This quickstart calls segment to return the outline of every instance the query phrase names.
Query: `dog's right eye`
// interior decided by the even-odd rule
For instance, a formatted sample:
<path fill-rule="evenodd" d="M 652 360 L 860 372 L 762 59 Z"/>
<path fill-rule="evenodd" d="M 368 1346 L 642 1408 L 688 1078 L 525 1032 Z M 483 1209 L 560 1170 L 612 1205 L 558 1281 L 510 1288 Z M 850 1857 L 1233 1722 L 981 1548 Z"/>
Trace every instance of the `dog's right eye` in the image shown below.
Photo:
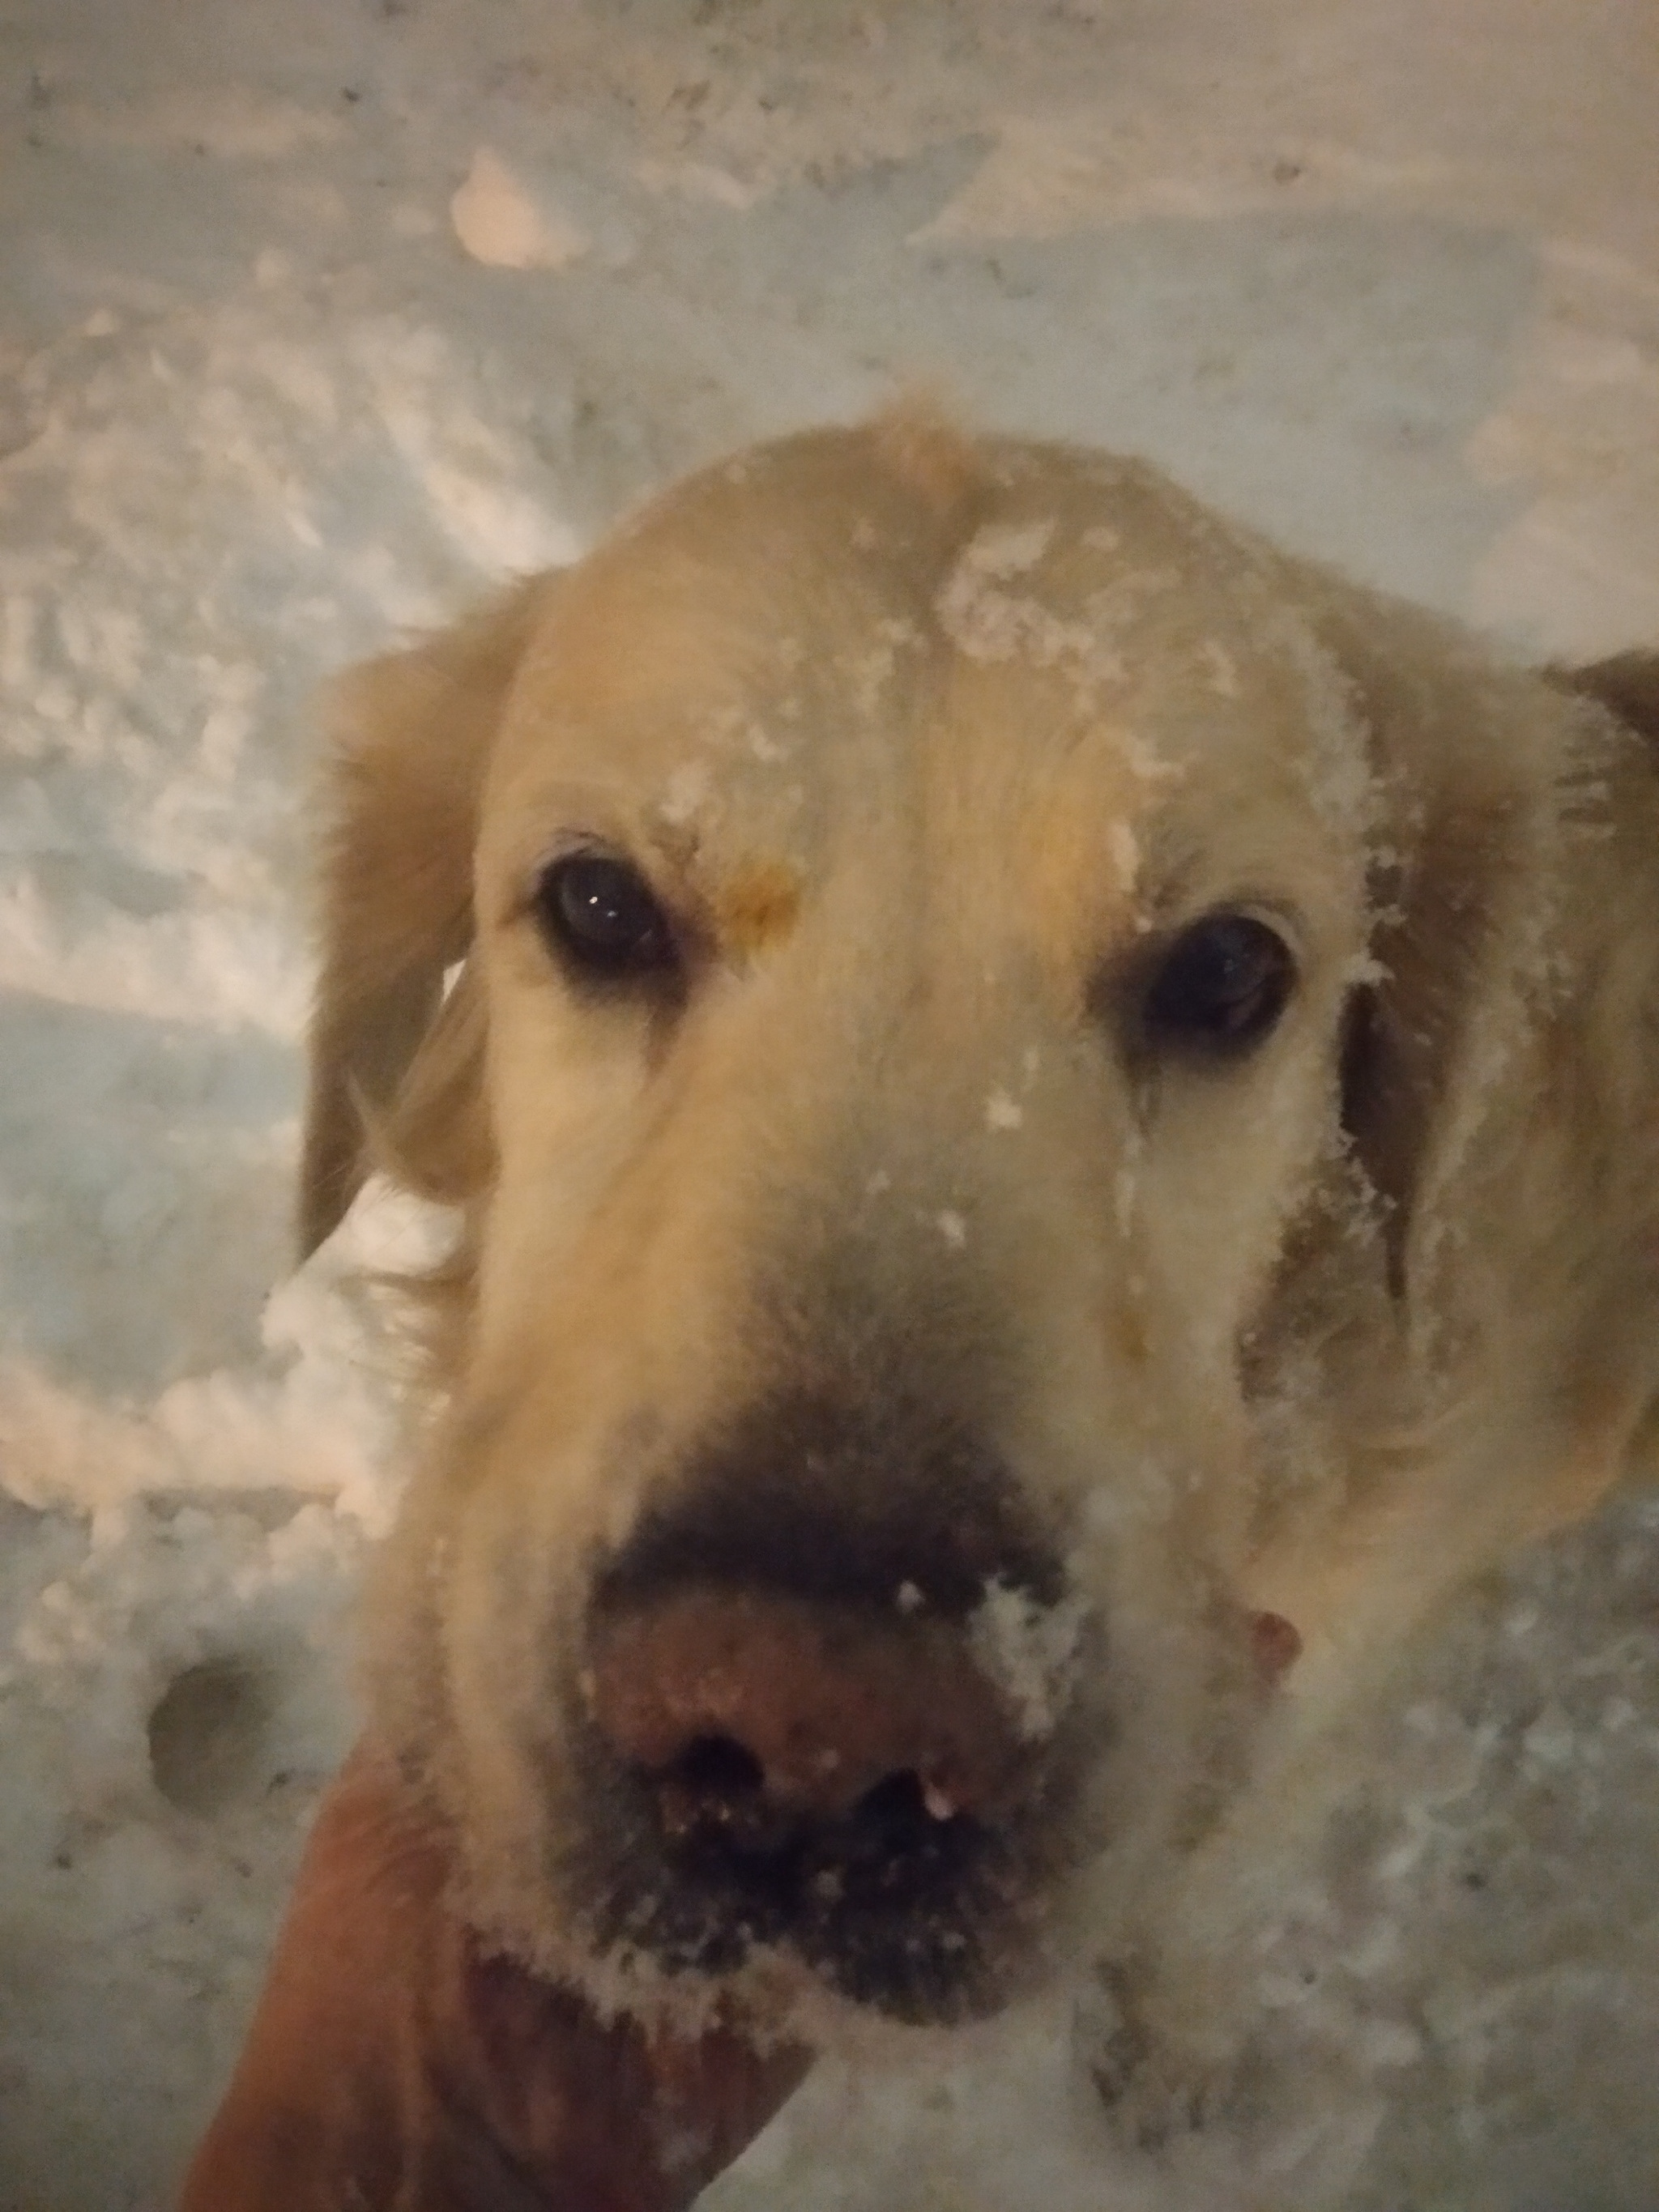
<path fill-rule="evenodd" d="M 629 980 L 661 973 L 677 965 L 677 950 L 672 927 L 645 878 L 628 863 L 600 854 L 575 853 L 554 860 L 544 870 L 537 886 L 533 907 L 548 942 L 580 972 L 605 980 Z"/>
<path fill-rule="evenodd" d="M 1261 1041 L 1275 1026 L 1290 998 L 1296 981 L 1295 961 L 1283 939 L 1264 922 L 1247 914 L 1223 911 L 1204 917 L 1187 929 L 1169 950 L 1148 993 L 1143 1013 L 1147 1030 L 1153 1039 L 1218 1056 L 1237 1054 Z"/>

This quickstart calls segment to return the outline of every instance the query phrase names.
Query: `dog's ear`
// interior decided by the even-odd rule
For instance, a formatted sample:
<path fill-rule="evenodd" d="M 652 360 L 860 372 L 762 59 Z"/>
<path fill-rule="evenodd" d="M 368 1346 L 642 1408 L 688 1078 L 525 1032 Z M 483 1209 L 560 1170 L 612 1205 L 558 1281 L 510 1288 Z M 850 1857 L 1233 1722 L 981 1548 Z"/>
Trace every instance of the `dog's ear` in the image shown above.
<path fill-rule="evenodd" d="M 1617 1126 L 1647 1093 L 1650 1117 L 1658 1115 L 1659 776 L 1630 726 L 1659 732 L 1659 662 L 1635 655 L 1549 680 L 1495 665 L 1472 639 L 1413 610 L 1372 602 L 1335 611 L 1325 625 L 1367 727 L 1376 781 L 1370 980 L 1353 994 L 1341 1075 L 1342 1117 L 1355 1157 L 1380 1200 L 1390 1290 L 1415 1310 L 1456 1255 L 1474 1207 L 1536 1211 L 1540 1194 L 1588 1219 L 1627 1176 L 1605 1153 L 1650 1154 L 1651 1135 Z M 1516 1225 L 1516 1266 L 1542 1261 L 1542 1223 L 1531 1243 Z"/>
<path fill-rule="evenodd" d="M 506 695 L 554 580 L 528 581 L 442 635 L 349 672 L 330 696 L 327 809 L 320 890 L 320 965 L 310 1035 L 310 1074 L 298 1210 L 300 1256 L 307 1256 L 340 1222 L 371 1167 L 371 1139 L 384 1128 L 394 1103 L 416 1126 L 459 1115 L 459 1069 L 477 1058 L 483 1015 L 465 975 L 445 1000 L 444 974 L 465 957 L 471 936 L 472 863 L 482 778 Z M 458 1127 L 452 1146 L 464 1160 L 488 1144 L 486 1133 Z M 460 1170 L 424 1194 L 445 1198 L 463 1194 L 441 1186 L 467 1179 Z"/>
<path fill-rule="evenodd" d="M 1656 769 L 1659 769 L 1659 652 L 1630 651 L 1578 667 L 1555 665 L 1546 672 L 1548 681 L 1559 690 L 1597 700 L 1644 740 L 1651 753 Z"/>

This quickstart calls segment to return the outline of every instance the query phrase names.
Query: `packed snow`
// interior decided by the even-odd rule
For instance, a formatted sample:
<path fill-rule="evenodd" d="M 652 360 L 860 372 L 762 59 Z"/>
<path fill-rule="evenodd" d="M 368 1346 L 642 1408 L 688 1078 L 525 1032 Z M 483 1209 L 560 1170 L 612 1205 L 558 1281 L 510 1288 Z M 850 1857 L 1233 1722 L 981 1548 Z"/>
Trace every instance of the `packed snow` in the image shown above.
<path fill-rule="evenodd" d="M 0 202 L 0 2212 L 158 2212 L 231 2061 L 307 1819 L 352 1728 L 350 1601 L 397 1498 L 397 1354 L 361 1278 L 428 1225 L 375 1202 L 298 1276 L 286 1257 L 307 971 L 302 917 L 311 691 L 322 673 L 528 568 L 570 559 L 633 495 L 724 446 L 865 408 L 908 379 L 942 386 L 971 418 L 1136 451 L 1286 540 L 1545 655 L 1659 641 L 1659 18 L 1648 0 L 14 0 L 0 23 L 5 193 Z M 1249 2096 L 1223 2125 L 1145 2151 L 1110 2136 L 1058 1999 L 918 2056 L 912 2075 L 830 2063 L 708 2200 L 727 2212 L 1650 2212 L 1659 2199 L 1659 1507 L 1634 1498 L 1468 1599 L 1341 1748 L 1352 1771 L 1341 1814 L 1273 1871 L 1226 2031 L 1245 2052 Z M 1019 615 L 1018 545 L 963 575 L 963 616 Z M 994 1093 L 988 1124 L 1018 1128 L 1018 1105 Z"/>

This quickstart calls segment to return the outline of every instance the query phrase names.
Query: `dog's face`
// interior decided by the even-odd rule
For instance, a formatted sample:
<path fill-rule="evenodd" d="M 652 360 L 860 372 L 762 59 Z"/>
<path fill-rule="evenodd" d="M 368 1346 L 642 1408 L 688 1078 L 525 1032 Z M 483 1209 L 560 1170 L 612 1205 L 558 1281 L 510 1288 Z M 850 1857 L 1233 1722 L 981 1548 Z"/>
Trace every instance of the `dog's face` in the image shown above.
<path fill-rule="evenodd" d="M 1252 1352 L 1273 1336 L 1292 1254 L 1341 1245 L 1386 1302 L 1382 1207 L 1352 1206 L 1355 1006 L 1370 980 L 1383 816 L 1372 728 L 1283 563 L 1136 467 L 903 426 L 788 441 L 672 493 L 441 675 L 478 726 L 465 770 L 466 958 L 405 1091 L 404 1121 L 471 1206 L 449 1411 L 402 1533 L 387 1672 L 416 1681 L 403 1722 L 461 1814 L 479 1915 L 532 1954 L 641 2001 L 650 1986 L 811 1987 L 908 2019 L 946 2020 L 1000 2002 L 1049 1951 L 1052 1903 L 1084 1860 L 1172 1850 L 1202 1822 L 1296 1626 L 1264 1616 L 1250 1577 L 1264 1510 Z"/>

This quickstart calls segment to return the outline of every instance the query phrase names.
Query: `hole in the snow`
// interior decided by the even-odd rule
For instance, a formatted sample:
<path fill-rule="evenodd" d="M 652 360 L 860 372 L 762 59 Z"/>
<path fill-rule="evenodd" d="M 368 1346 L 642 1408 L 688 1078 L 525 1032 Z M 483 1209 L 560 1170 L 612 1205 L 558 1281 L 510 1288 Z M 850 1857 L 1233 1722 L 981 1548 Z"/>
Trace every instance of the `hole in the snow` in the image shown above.
<path fill-rule="evenodd" d="M 193 1814 L 210 1815 L 260 1790 L 265 1775 L 267 1739 L 276 1702 L 267 1673 L 244 1659 L 220 1658 L 190 1666 L 173 1679 L 152 1711 L 148 1729 L 151 1771 L 157 1790 L 173 1807 Z"/>

